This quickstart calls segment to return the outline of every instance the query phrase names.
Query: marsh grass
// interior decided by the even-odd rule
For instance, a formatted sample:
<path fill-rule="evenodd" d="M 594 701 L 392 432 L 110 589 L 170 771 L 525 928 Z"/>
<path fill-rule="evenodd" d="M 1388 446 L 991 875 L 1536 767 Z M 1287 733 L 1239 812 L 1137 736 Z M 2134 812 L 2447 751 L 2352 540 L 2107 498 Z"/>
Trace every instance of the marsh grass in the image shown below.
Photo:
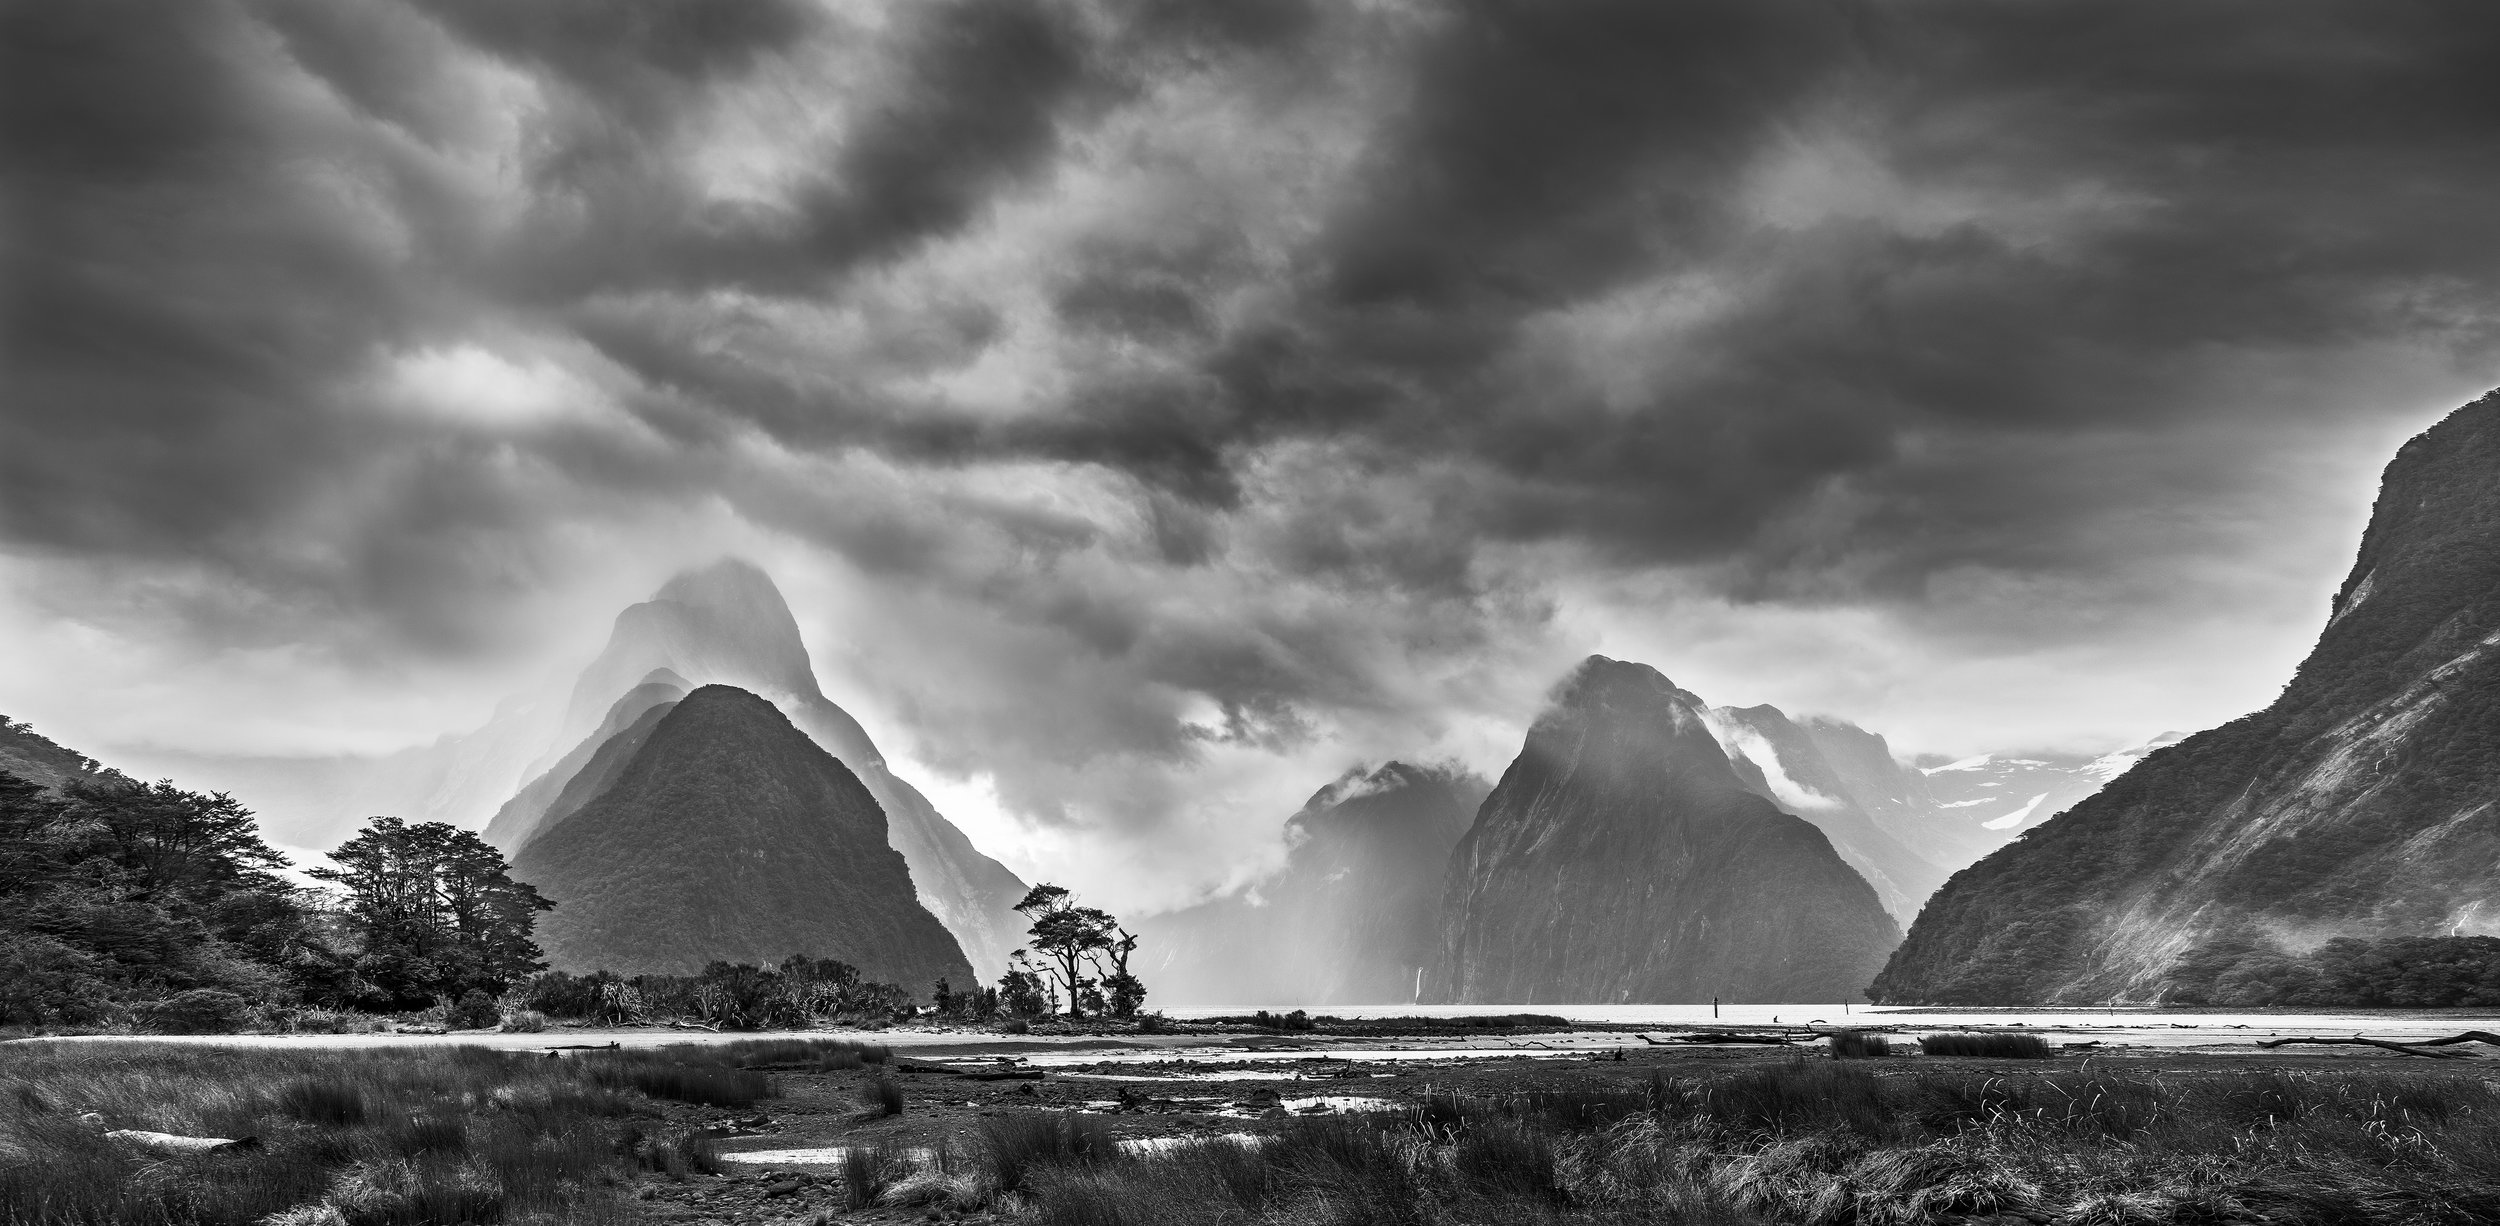
<path fill-rule="evenodd" d="M 594 1053 L 581 1058 L 604 1084 L 682 1102 L 742 1109 L 774 1095 L 767 1069 L 824 1071 L 884 1064 L 891 1057 L 889 1048 L 842 1040 L 808 1039 L 765 1039 L 712 1044 L 674 1044 L 654 1048 Z"/>
<path fill-rule="evenodd" d="M 1853 1030 L 1834 1031 L 1830 1038 L 1830 1054 L 1835 1059 L 1883 1058 L 1892 1055 L 1889 1039 L 1883 1035 Z"/>
<path fill-rule="evenodd" d="M 843 1151 L 840 1173 L 848 1207 L 854 1210 L 868 1209 L 878 1203 L 913 1173 L 914 1167 L 908 1155 L 879 1146 L 854 1145 Z"/>
<path fill-rule="evenodd" d="M 905 1097 L 899 1081 L 890 1074 L 881 1072 L 860 1091 L 860 1099 L 863 1105 L 879 1115 L 888 1117 L 901 1115 L 905 1108 Z"/>
<path fill-rule="evenodd" d="M 2014 1059 L 2050 1059 L 2056 1054 L 2042 1037 L 2036 1035 L 2003 1033 L 1955 1033 L 1923 1036 L 1919 1040 L 1922 1054 L 1930 1056 Z"/>
<path fill-rule="evenodd" d="M 1007 1112 L 983 1119 L 978 1130 L 976 1151 L 989 1187 L 1001 1192 L 1023 1189 L 1029 1176 L 1038 1168 L 1094 1166 L 1111 1161 L 1119 1153 L 1110 1127 L 1103 1117 L 1063 1111 L 1032 1110 Z"/>
<path fill-rule="evenodd" d="M 608 1186 L 631 1167 L 620 1123 L 648 1104 L 598 1081 L 587 1064 L 456 1047 L 393 1051 L 291 1052 L 83 1043 L 23 1045 L 0 1052 L 0 1221 L 17 1226 L 128 1223 L 138 1226 L 245 1226 L 292 1211 L 304 1222 L 336 1220 L 349 1226 L 506 1221 L 561 1223 L 619 1220 Z M 111 1128 L 260 1140 L 253 1151 L 169 1156 L 102 1135 Z"/>
<path fill-rule="evenodd" d="M 1137 1155 L 1080 1139 L 1097 1123 L 1041 1112 L 993 1121 L 990 1186 L 1045 1226 L 1230 1226 L 1235 1223 L 1500 1223 L 1587 1222 L 1940 1224 L 2005 1215 L 2066 1226 L 2209 1222 L 2477 1224 L 2500 1221 L 2500 1089 L 2469 1073 L 2156 1071 L 2110 1065 L 2014 1072 L 1801 1059 L 1714 1074 L 1590 1089 L 1487 1096 L 1429 1094 L 1408 1111 L 1291 1120 L 1254 1143 L 1208 1139 Z"/>

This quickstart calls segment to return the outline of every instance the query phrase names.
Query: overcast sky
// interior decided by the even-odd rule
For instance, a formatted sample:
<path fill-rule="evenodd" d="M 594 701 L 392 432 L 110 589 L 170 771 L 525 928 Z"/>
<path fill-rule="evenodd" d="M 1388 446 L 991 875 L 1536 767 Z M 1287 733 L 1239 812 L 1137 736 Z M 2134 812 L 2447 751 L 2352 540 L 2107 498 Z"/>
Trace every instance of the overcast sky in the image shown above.
<path fill-rule="evenodd" d="M 99 757 L 140 746 L 283 754 L 390 748 L 479 724 L 495 700 L 594 652 L 611 616 L 681 567 L 735 551 L 769 567 L 797 604 L 829 689 L 980 839 L 1023 869 L 1094 881 L 1218 874 L 1344 764 L 1398 753 L 1503 765 L 1546 685 L 1590 650 L 1650 662 L 1708 699 L 1851 717 L 1910 753 L 2110 745 L 2218 722 L 2267 702 L 2315 633 L 2395 444 L 2500 379 L 2500 12 L 2484 0 L 1990 0 L 1418 3 L 1273 0 L 254 0 L 1 0 L 0 709 Z"/>

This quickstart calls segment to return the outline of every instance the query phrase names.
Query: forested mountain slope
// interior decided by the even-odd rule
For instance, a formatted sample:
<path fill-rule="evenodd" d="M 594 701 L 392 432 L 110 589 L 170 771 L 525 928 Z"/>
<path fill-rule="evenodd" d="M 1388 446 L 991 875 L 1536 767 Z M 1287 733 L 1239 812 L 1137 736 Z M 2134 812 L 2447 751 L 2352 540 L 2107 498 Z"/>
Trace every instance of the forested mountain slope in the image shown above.
<path fill-rule="evenodd" d="M 1959 874 L 1934 897 L 1874 987 L 1879 999 L 1904 1002 L 2022 1003 L 2187 997 L 2263 1004 L 2298 955 L 2333 937 L 2399 938 L 2500 932 L 2500 397 L 2485 396 L 2406 443 L 2389 466 L 2358 555 L 2315 648 L 2276 701 L 2264 710 L 2152 752 L 2097 794 Z"/>

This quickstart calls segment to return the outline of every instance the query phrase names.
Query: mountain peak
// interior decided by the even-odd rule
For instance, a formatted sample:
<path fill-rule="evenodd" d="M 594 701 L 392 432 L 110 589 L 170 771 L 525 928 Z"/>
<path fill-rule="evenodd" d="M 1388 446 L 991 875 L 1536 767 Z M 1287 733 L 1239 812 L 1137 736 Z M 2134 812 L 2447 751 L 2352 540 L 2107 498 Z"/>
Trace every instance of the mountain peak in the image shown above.
<path fill-rule="evenodd" d="M 887 815 L 862 781 L 763 696 L 726 684 L 704 684 L 663 714 L 602 792 L 525 843 L 514 857 L 514 873 L 560 903 L 539 928 L 550 962 L 562 969 L 689 972 L 717 958 L 770 963 L 793 953 L 842 958 L 873 978 L 916 989 L 937 975 L 968 983 L 973 972 L 954 937 L 920 902 L 904 857 L 890 846 Z"/>
<path fill-rule="evenodd" d="M 726 556 L 708 565 L 681 571 L 658 590 L 653 599 L 699 606 L 722 607 L 780 605 L 786 610 L 786 602 L 769 574 L 753 563 L 738 557 Z"/>

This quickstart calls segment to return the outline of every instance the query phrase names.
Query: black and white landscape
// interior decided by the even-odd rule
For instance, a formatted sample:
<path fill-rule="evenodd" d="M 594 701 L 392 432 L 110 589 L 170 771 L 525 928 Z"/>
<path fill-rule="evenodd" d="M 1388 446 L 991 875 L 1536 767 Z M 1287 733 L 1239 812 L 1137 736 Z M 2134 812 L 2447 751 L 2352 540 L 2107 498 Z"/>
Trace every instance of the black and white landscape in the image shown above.
<path fill-rule="evenodd" d="M 1375 0 L 0 0 L 0 1224 L 311 1226 L 642 1221 L 2186 1223 L 2500 1220 L 2500 1084 L 2471 1074 L 2500 1044 L 2500 588 L 2500 12 L 2458 0 Z"/>

